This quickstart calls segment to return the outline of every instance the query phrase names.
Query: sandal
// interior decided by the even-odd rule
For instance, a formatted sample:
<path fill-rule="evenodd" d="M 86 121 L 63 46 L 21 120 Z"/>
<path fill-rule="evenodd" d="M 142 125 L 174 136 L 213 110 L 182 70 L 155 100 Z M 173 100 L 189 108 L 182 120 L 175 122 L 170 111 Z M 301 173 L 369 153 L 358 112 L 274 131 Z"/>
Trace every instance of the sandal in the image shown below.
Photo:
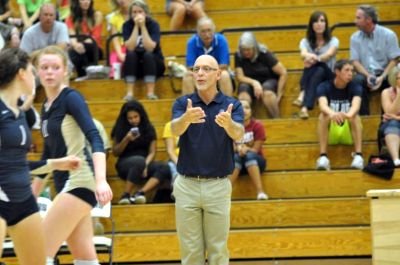
<path fill-rule="evenodd" d="M 300 118 L 305 120 L 309 118 L 309 116 L 308 112 L 302 111 L 301 112 L 300 110 L 299 115 Z"/>
<path fill-rule="evenodd" d="M 301 101 L 303 100 L 301 100 L 297 98 L 298 99 L 296 99 L 291 103 L 296 106 L 301 107 L 303 102 Z"/>

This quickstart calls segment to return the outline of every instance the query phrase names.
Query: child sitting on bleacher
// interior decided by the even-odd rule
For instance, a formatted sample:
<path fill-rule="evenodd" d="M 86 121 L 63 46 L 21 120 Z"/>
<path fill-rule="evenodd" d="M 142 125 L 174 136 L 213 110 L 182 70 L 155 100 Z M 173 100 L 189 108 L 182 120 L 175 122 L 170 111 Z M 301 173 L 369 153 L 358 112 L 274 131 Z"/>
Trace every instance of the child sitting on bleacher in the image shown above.
<path fill-rule="evenodd" d="M 318 130 L 320 149 L 320 156 L 317 161 L 316 168 L 320 170 L 330 170 L 330 163 L 327 154 L 329 131 L 332 131 L 335 126 L 347 126 L 352 130 L 346 133 L 351 134 L 354 145 L 355 151 L 351 165 L 352 168 L 363 169 L 362 144 L 362 124 L 358 113 L 360 109 L 361 101 L 362 89 L 360 85 L 352 81 L 354 67 L 349 60 L 340 60 L 334 65 L 335 73 L 335 78 L 321 83 L 317 88 L 317 94 L 320 110 Z"/>
<path fill-rule="evenodd" d="M 400 144 L 400 114 L 400 70 L 399 66 L 394 66 L 389 74 L 388 79 L 390 87 L 385 89 L 381 92 L 381 98 L 383 113 L 383 120 L 380 129 L 383 133 L 386 145 L 396 167 L 400 166 L 399 152 Z"/>
<path fill-rule="evenodd" d="M 268 197 L 263 188 L 261 178 L 261 173 L 266 169 L 266 160 L 263 155 L 262 146 L 266 138 L 264 126 L 261 122 L 252 118 L 252 113 L 250 103 L 245 100 L 240 100 L 243 107 L 244 117 L 245 133 L 241 141 L 235 143 L 235 154 L 234 158 L 235 162 L 235 167 L 230 179 L 233 184 L 239 176 L 239 174 L 243 174 L 247 173 L 250 177 L 257 191 L 257 200 L 266 200 Z"/>

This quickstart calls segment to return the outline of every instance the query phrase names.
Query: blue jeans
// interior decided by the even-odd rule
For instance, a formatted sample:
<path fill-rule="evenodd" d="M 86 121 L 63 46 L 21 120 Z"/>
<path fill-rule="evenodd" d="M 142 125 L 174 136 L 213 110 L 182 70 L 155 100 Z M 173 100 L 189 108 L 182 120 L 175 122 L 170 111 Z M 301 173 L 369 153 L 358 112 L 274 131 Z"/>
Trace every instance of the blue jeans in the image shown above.
<path fill-rule="evenodd" d="M 237 153 L 236 152 L 234 156 L 235 164 L 235 168 L 239 169 L 241 174 L 243 174 L 247 173 L 247 172 L 246 168 L 252 165 L 258 165 L 260 172 L 264 171 L 266 167 L 266 159 L 257 153 L 253 152 L 248 152 L 242 157 Z"/>

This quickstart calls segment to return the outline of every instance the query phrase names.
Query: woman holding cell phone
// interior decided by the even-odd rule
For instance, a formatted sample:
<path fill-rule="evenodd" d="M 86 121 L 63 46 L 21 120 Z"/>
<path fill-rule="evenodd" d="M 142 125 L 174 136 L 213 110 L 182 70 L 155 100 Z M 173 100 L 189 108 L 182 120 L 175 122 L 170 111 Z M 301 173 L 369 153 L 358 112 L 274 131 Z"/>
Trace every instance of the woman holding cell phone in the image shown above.
<path fill-rule="evenodd" d="M 136 100 L 132 100 L 125 103 L 122 107 L 115 124 L 112 130 L 111 135 L 113 142 L 112 152 L 118 158 L 116 167 L 119 177 L 126 182 L 124 192 L 119 200 L 119 204 L 130 204 L 135 203 L 139 204 L 146 203 L 145 193 L 155 188 L 160 184 L 171 179 L 171 177 L 167 163 L 154 161 L 156 150 L 156 132 L 153 126 L 149 120 L 148 116 L 142 104 Z M 144 186 L 131 197 L 135 185 Z"/>

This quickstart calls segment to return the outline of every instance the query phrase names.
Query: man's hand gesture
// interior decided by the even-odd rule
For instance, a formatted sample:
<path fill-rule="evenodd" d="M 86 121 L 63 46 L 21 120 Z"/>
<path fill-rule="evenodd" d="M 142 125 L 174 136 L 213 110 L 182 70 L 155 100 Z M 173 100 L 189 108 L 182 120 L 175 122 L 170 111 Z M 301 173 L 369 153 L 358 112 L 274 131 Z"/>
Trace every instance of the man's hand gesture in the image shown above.
<path fill-rule="evenodd" d="M 186 123 L 204 123 L 206 115 L 201 107 L 194 107 L 193 108 L 191 99 L 187 99 L 187 106 L 184 119 Z"/>
<path fill-rule="evenodd" d="M 221 110 L 219 114 L 215 116 L 215 122 L 221 127 L 225 129 L 227 129 L 232 123 L 231 113 L 232 113 L 233 104 L 231 102 L 228 107 L 226 111 Z"/>

